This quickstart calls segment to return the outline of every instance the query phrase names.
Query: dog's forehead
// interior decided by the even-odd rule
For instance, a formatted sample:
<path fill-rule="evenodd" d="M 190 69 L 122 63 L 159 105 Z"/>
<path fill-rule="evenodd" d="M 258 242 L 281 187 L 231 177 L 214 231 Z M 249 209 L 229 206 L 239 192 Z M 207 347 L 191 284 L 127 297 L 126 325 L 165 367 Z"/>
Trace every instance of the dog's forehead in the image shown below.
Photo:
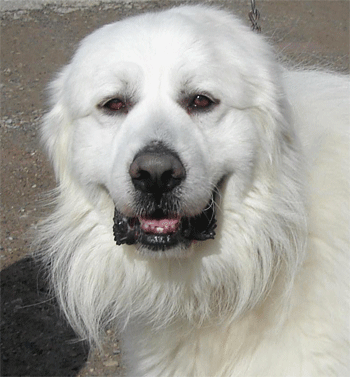
<path fill-rule="evenodd" d="M 109 24 L 95 31 L 83 40 L 64 76 L 65 96 L 68 104 L 75 102 L 76 108 L 87 108 L 80 112 L 84 113 L 95 104 L 111 96 L 122 95 L 135 98 L 134 94 L 139 97 L 150 96 L 154 92 L 158 96 L 169 95 L 173 98 L 179 98 L 181 93 L 208 92 L 215 96 L 224 88 L 228 90 L 223 96 L 236 96 L 232 100 L 238 106 L 245 106 L 239 98 L 252 98 L 253 88 L 247 88 L 249 81 L 254 82 L 253 76 L 264 76 L 265 67 L 260 67 L 260 60 L 255 58 L 261 49 L 262 41 L 236 18 L 222 11 L 212 12 L 209 8 L 197 7 L 185 7 L 181 10 L 173 10 L 157 13 L 149 13 Z M 241 80 L 243 76 L 251 78 L 247 80 Z M 83 105 L 80 98 L 84 98 Z"/>
<path fill-rule="evenodd" d="M 85 65 L 94 64 L 96 60 L 100 63 L 102 55 L 104 57 L 103 61 L 105 65 L 118 63 L 120 61 L 128 61 L 140 64 L 145 64 L 150 61 L 163 60 L 173 62 L 181 58 L 203 54 L 208 49 L 210 33 L 206 36 L 206 29 L 200 24 L 193 22 L 178 15 L 172 15 L 172 17 L 166 17 L 167 13 L 158 15 L 148 14 L 135 18 L 128 19 L 105 26 L 99 29 L 83 40 L 74 60 L 85 60 Z"/>
<path fill-rule="evenodd" d="M 70 92 L 75 93 L 75 82 L 79 82 L 79 87 L 84 86 L 85 97 L 91 92 L 94 96 L 100 88 L 104 96 L 122 91 L 127 83 L 136 84 L 140 88 L 142 84 L 142 78 L 146 78 L 155 86 L 157 80 L 164 80 L 165 76 L 173 82 L 184 81 L 193 73 L 210 77 L 210 73 L 206 75 L 204 71 L 215 68 L 216 54 L 213 50 L 216 44 L 211 44 L 209 40 L 210 32 L 206 37 L 206 28 L 201 24 L 177 14 L 168 17 L 166 12 L 157 14 L 148 14 L 107 25 L 97 30 L 83 40 L 73 59 L 69 72 L 69 80 L 65 81 L 72 88 Z M 175 75 L 177 80 L 172 80 Z"/>
<path fill-rule="evenodd" d="M 85 38 L 81 44 L 73 59 L 72 69 L 76 76 L 83 68 L 86 72 L 111 71 L 121 62 L 129 62 L 138 64 L 147 70 L 157 70 L 161 67 L 165 69 L 183 65 L 189 69 L 193 67 L 209 68 L 216 69 L 215 62 L 220 61 L 220 65 L 237 64 L 242 61 L 242 56 L 246 56 L 248 62 L 247 67 L 254 59 L 249 55 L 254 55 L 254 51 L 260 50 L 261 40 L 257 40 L 256 36 L 236 18 L 226 12 L 200 6 L 187 6 L 156 13 L 148 13 L 122 20 L 102 27 Z M 236 67 L 244 72 L 246 67 Z"/>

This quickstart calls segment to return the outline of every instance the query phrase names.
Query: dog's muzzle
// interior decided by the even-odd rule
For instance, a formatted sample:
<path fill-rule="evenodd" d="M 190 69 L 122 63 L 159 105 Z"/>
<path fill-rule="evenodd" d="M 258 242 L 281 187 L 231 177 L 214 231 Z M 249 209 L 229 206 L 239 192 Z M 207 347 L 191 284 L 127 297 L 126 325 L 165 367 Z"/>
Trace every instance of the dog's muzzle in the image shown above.
<path fill-rule="evenodd" d="M 115 208 L 113 231 L 116 245 L 127 244 L 139 244 L 153 251 L 162 251 L 179 246 L 189 247 L 193 241 L 204 241 L 215 237 L 216 220 L 215 213 L 215 192 L 206 207 L 199 215 L 191 217 L 182 216 L 175 210 L 174 197 L 176 190 L 186 178 L 186 171 L 178 155 L 163 144 L 155 141 L 139 152 L 135 157 L 129 169 L 129 175 L 134 186 L 141 215 L 130 217 L 125 216 Z"/>

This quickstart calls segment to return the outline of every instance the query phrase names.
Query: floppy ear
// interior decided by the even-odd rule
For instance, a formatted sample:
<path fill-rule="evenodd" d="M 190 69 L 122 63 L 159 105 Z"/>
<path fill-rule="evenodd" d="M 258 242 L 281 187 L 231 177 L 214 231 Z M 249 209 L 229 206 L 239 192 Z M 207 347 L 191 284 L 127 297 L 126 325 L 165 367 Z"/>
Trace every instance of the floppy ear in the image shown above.
<path fill-rule="evenodd" d="M 41 128 L 41 140 L 52 163 L 57 181 L 61 184 L 66 181 L 69 175 L 68 158 L 70 154 L 72 137 L 71 136 L 72 131 L 71 122 L 64 99 L 64 85 L 67 74 L 68 67 L 66 67 L 50 85 L 49 89 L 51 97 L 51 109 L 45 116 Z"/>

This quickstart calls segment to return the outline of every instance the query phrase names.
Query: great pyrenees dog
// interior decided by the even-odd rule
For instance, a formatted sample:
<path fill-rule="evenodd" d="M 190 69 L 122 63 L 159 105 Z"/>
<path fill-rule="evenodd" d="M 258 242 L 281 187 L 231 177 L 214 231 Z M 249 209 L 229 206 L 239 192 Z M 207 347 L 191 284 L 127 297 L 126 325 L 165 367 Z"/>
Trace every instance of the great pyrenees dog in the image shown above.
<path fill-rule="evenodd" d="M 256 34 L 234 17 L 224 11 L 202 6 L 184 6 L 161 12 L 141 15 L 102 27 L 83 40 L 73 58 L 51 84 L 52 103 L 42 125 L 42 138 L 54 168 L 58 183 L 55 211 L 41 226 L 40 243 L 54 291 L 67 318 L 80 336 L 96 345 L 102 343 L 105 328 L 117 328 L 121 332 L 125 362 L 130 376 L 223 377 L 349 376 L 349 145 L 349 81 L 348 77 L 313 71 L 291 71 L 278 66 L 272 49 L 261 35 Z"/>

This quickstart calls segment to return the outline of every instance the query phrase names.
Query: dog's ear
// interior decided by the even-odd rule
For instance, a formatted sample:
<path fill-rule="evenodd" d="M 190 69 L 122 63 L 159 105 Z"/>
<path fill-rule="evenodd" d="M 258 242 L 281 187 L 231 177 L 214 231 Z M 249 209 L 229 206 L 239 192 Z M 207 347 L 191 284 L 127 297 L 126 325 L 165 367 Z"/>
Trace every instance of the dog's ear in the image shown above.
<path fill-rule="evenodd" d="M 68 158 L 70 154 L 71 144 L 71 123 L 64 97 L 64 87 L 65 79 L 67 76 L 68 67 L 65 67 L 59 74 L 49 87 L 50 97 L 50 110 L 44 117 L 41 127 L 41 140 L 54 168 L 55 175 L 58 182 L 62 183 L 66 177 L 68 172 Z"/>

